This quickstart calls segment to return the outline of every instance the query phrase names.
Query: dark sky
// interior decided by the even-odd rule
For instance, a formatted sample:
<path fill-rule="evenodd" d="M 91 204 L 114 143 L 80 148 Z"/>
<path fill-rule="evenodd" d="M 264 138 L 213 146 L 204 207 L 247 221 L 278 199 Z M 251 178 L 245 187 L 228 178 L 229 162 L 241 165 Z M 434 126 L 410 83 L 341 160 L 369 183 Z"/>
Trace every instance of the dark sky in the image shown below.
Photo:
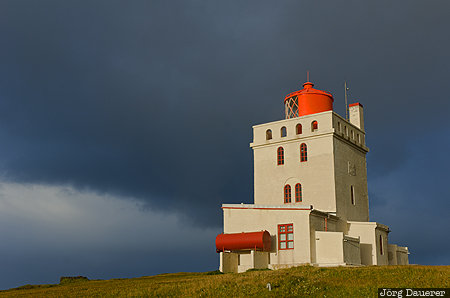
<path fill-rule="evenodd" d="M 214 240 L 222 225 L 221 203 L 253 202 L 253 169 L 251 148 L 251 125 L 283 119 L 283 96 L 302 87 L 308 69 L 316 88 L 331 92 L 335 99 L 335 111 L 344 115 L 343 82 L 348 81 L 350 102 L 360 101 L 365 107 L 366 140 L 370 150 L 368 157 L 369 194 L 371 219 L 391 226 L 390 241 L 411 248 L 410 262 L 422 264 L 450 264 L 449 220 L 450 196 L 446 187 L 450 177 L 450 104 L 448 90 L 450 75 L 450 2 L 446 1 L 185 1 L 27 1 L 5 0 L 0 2 L 0 245 L 0 290 L 29 283 L 56 283 L 61 275 L 85 275 L 91 278 L 133 277 L 167 272 L 216 270 L 219 258 L 214 250 Z"/>

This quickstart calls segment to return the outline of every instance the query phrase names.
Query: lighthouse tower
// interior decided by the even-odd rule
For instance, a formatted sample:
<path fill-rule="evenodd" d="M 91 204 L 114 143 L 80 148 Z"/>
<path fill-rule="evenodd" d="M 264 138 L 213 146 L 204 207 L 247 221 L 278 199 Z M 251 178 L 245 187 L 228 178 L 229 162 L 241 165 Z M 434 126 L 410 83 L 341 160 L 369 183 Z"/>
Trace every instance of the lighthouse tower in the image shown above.
<path fill-rule="evenodd" d="M 366 155 L 369 150 L 365 144 L 363 107 L 359 102 L 349 105 L 350 119 L 345 119 L 333 111 L 333 97 L 330 93 L 315 89 L 313 83 L 305 82 L 301 90 L 289 94 L 284 98 L 285 119 L 253 126 L 253 141 L 250 145 L 254 154 L 254 204 L 223 204 L 224 220 L 224 232 L 216 237 L 216 247 L 220 255 L 220 271 L 225 272 L 242 272 L 252 268 L 269 268 L 273 269 L 309 263 L 321 266 L 344 265 L 373 265 L 404 264 L 408 262 L 408 248 L 388 244 L 389 227 L 375 222 L 369 222 L 369 208 L 367 184 Z"/>
<path fill-rule="evenodd" d="M 276 205 L 281 203 L 313 205 L 316 209 L 336 215 L 344 219 L 359 221 L 369 221 L 366 164 L 366 154 L 368 150 L 364 143 L 365 135 L 364 131 L 352 121 L 358 118 L 353 118 L 348 122 L 333 111 L 333 96 L 329 93 L 314 89 L 312 83 L 306 81 L 302 90 L 287 95 L 285 99 L 285 120 L 258 125 L 254 126 L 254 140 L 251 146 L 254 152 L 254 192 L 255 204 L 263 204 Z M 355 103 L 350 109 L 358 109 L 361 116 L 359 123 L 361 124 L 363 106 Z"/>

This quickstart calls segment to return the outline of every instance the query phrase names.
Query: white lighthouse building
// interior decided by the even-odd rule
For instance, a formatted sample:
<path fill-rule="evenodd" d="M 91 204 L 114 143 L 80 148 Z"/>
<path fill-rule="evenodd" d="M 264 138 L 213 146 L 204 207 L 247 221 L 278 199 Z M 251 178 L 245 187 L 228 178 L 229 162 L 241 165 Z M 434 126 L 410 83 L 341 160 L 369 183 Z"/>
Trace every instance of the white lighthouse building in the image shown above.
<path fill-rule="evenodd" d="M 216 237 L 216 247 L 220 255 L 220 272 L 242 272 L 254 268 L 267 268 L 274 269 L 307 264 L 322 266 L 408 264 L 408 248 L 388 243 L 389 226 L 369 221 L 369 205 L 367 183 L 366 155 L 369 150 L 365 144 L 363 106 L 358 103 L 349 105 L 349 121 L 333 111 L 333 98 L 331 94 L 313 88 L 313 83 L 305 82 L 302 89 L 285 97 L 285 119 L 253 126 L 253 141 L 250 145 L 254 154 L 254 204 L 223 204 L 224 231 Z"/>

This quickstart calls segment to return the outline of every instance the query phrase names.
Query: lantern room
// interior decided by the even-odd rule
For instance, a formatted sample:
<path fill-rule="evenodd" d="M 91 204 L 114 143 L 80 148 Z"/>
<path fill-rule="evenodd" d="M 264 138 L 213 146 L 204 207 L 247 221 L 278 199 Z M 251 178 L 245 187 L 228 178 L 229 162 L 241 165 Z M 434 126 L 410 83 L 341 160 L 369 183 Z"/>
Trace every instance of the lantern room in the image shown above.
<path fill-rule="evenodd" d="M 287 119 L 323 112 L 333 110 L 333 98 L 332 94 L 324 91 L 318 90 L 313 88 L 314 84 L 310 82 L 305 82 L 303 85 L 303 89 L 289 94 L 286 96 L 284 101 L 285 105 L 285 118 Z"/>

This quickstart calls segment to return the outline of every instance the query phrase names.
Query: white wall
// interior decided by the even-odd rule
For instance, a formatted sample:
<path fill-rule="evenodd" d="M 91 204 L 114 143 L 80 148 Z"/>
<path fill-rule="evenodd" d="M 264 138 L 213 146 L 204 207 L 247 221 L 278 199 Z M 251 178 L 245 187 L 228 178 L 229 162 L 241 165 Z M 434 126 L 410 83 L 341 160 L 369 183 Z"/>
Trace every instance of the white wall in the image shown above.
<path fill-rule="evenodd" d="M 302 264 L 311 262 L 309 224 L 309 216 L 310 210 L 278 210 L 242 209 L 223 209 L 224 215 L 224 233 L 229 233 L 252 232 L 266 230 L 270 233 L 272 239 L 270 257 L 270 262 L 272 265 L 287 264 Z M 294 249 L 288 250 L 278 250 L 278 224 L 289 224 L 293 223 L 294 241 Z M 257 205 L 233 205 L 236 206 L 253 206 L 257 207 Z M 231 204 L 222 206 L 233 206 Z"/>
<path fill-rule="evenodd" d="M 376 223 L 372 222 L 348 222 L 348 235 L 354 237 L 359 237 L 360 239 L 361 263 L 364 265 L 376 265 L 377 263 L 376 251 L 375 234 Z"/>
<path fill-rule="evenodd" d="M 341 218 L 357 221 L 369 221 L 366 158 L 367 148 L 364 144 L 364 132 L 332 111 L 322 113 L 262 124 L 254 126 L 254 140 L 251 146 L 254 151 L 254 192 L 255 204 L 264 204 L 273 205 L 284 204 L 284 187 L 287 183 L 291 186 L 292 204 L 295 204 L 295 184 L 302 183 L 302 204 L 311 205 L 316 209 L 328 212 L 336 212 Z M 308 159 L 305 163 L 300 161 L 300 146 L 303 142 L 307 145 Z M 277 165 L 277 150 L 280 146 L 284 148 L 284 165 Z M 311 131 L 311 121 L 318 121 L 318 130 Z M 296 135 L 296 127 L 298 123 L 302 124 L 302 135 Z M 272 129 L 272 140 L 266 140 L 266 129 Z M 352 204 L 350 192 L 351 186 L 354 187 L 355 204 Z M 287 127 L 287 137 L 281 137 L 281 127 Z"/>
<path fill-rule="evenodd" d="M 333 212 L 336 210 L 335 201 L 334 176 L 333 167 L 332 112 L 326 112 L 254 126 L 254 141 L 251 145 L 254 151 L 254 190 L 255 204 L 279 205 L 284 204 L 284 186 L 290 183 L 292 191 L 292 202 L 295 203 L 295 183 L 301 183 L 302 187 L 303 200 L 301 204 L 308 205 L 313 205 L 316 209 Z M 300 146 L 303 142 L 307 145 L 308 159 L 305 163 L 300 161 Z M 277 150 L 281 145 L 284 150 L 284 165 L 277 165 Z M 273 134 L 273 140 L 265 140 L 266 129 L 271 129 Z M 303 125 L 302 135 L 296 135 L 296 126 L 299 122 Z M 318 131 L 311 132 L 311 124 L 314 120 L 318 122 Z M 280 135 L 280 130 L 284 125 L 287 129 L 287 136 L 282 139 Z"/>
<path fill-rule="evenodd" d="M 344 236 L 342 232 L 331 232 L 315 231 L 316 251 L 316 263 L 320 265 L 327 266 L 345 265 L 344 260 L 344 253 L 343 240 Z"/>

